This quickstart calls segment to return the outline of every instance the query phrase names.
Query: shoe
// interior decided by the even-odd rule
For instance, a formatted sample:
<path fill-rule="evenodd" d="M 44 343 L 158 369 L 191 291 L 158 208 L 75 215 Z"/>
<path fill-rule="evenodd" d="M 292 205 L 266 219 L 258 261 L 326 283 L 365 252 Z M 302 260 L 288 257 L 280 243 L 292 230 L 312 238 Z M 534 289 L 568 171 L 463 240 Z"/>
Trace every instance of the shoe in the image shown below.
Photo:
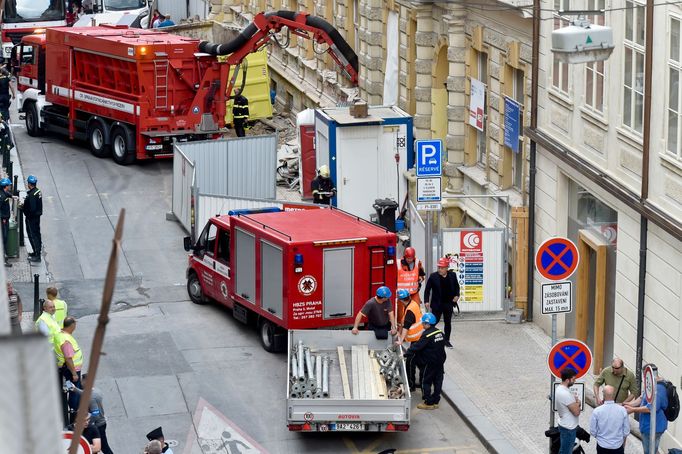
<path fill-rule="evenodd" d="M 410 392 L 415 392 L 416 388 L 414 386 L 410 386 L 409 388 Z"/>
<path fill-rule="evenodd" d="M 4 266 L 10 268 L 8 267 L 12 267 L 12 264 L 8 263 L 10 262 L 5 261 Z"/>
<path fill-rule="evenodd" d="M 454 348 L 452 344 L 448 341 L 446 341 L 445 344 L 446 347 L 451 349 Z"/>
<path fill-rule="evenodd" d="M 41 257 L 39 256 L 29 256 L 28 260 L 32 262 L 41 262 Z"/>
<path fill-rule="evenodd" d="M 431 405 L 424 402 L 423 402 L 419 404 L 418 403 L 417 408 L 424 410 L 434 410 L 438 408 L 438 406 L 437 404 Z"/>

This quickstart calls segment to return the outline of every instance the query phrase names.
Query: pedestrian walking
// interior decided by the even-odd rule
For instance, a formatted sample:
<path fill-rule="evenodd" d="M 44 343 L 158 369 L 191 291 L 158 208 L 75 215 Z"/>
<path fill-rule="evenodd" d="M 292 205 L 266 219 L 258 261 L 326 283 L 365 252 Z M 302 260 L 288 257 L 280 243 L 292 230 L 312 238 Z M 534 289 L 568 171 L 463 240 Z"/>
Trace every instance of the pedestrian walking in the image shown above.
<path fill-rule="evenodd" d="M 373 330 L 377 339 L 387 339 L 389 334 L 396 335 L 396 323 L 393 308 L 390 301 L 391 293 L 390 289 L 385 286 L 377 288 L 376 296 L 369 299 L 357 315 L 355 321 L 352 331 L 354 335 L 358 334 L 359 330 L 358 328 L 363 319 L 367 320 L 367 329 Z"/>
<path fill-rule="evenodd" d="M 0 216 L 1 228 L 4 250 L 4 256 L 5 266 L 9 267 L 13 266 L 8 262 L 7 252 L 9 229 L 9 223 L 11 215 L 11 208 L 10 203 L 13 199 L 12 188 L 12 182 L 7 178 L 2 178 L 0 181 Z"/>
<path fill-rule="evenodd" d="M 233 117 L 233 124 L 237 137 L 245 137 L 245 128 L 250 114 L 249 111 L 249 101 L 242 93 L 242 89 L 238 87 L 235 91 L 234 100 L 232 111 Z"/>
<path fill-rule="evenodd" d="M 329 167 L 326 165 L 321 165 L 317 172 L 317 176 L 311 181 L 311 190 L 313 197 L 313 202 L 317 204 L 329 205 L 336 192 L 336 189 L 333 182 L 330 177 Z"/>
<path fill-rule="evenodd" d="M 555 388 L 555 402 L 559 417 L 558 423 L 560 436 L 560 445 L 559 454 L 572 454 L 575 442 L 580 410 L 580 402 L 577 396 L 572 393 L 569 388 L 575 384 L 576 371 L 568 366 L 561 370 L 561 384 Z"/>
<path fill-rule="evenodd" d="M 597 444 L 597 454 L 624 454 L 624 448 L 626 439 L 630 432 L 630 425 L 627 410 L 622 406 L 617 404 L 614 400 L 616 393 L 616 389 L 610 385 L 606 385 L 603 389 L 603 404 L 595 408 L 590 419 L 590 434 L 595 437 Z"/>
<path fill-rule="evenodd" d="M 651 423 L 650 412 L 652 405 L 648 403 L 643 393 L 637 398 L 624 406 L 628 414 L 639 413 L 639 429 L 642 436 L 642 444 L 644 454 L 650 454 L 650 439 Z M 663 377 L 659 375 L 657 379 L 656 390 L 656 418 L 655 437 L 655 448 L 653 452 L 657 454 L 662 434 L 668 429 L 668 420 L 665 414 L 668 404 L 668 396 Z"/>
<path fill-rule="evenodd" d="M 403 258 L 397 262 L 397 290 L 404 289 L 408 291 L 412 298 L 419 306 L 421 303 L 421 298 L 419 292 L 426 275 L 421 261 L 416 258 L 416 250 L 412 247 L 407 247 L 404 251 Z M 404 308 L 398 303 L 397 311 L 398 319 L 402 319 Z"/>
<path fill-rule="evenodd" d="M 160 442 L 162 448 L 161 452 L 164 454 L 173 454 L 172 450 L 165 441 L 164 435 L 162 429 L 162 427 L 158 427 L 150 432 L 146 435 L 148 440 L 151 441 L 155 440 Z"/>
<path fill-rule="evenodd" d="M 18 335 L 22 333 L 21 326 L 21 320 L 23 312 L 23 308 L 20 296 L 13 287 L 12 283 L 8 280 L 7 285 L 8 298 L 9 306 L 10 318 L 12 334 Z"/>
<path fill-rule="evenodd" d="M 593 389 L 597 405 L 601 405 L 605 399 L 601 399 L 599 390 L 602 385 L 608 385 L 616 388 L 614 401 L 618 404 L 627 404 L 639 396 L 640 392 L 633 372 L 625 367 L 622 359 L 615 357 L 612 362 L 611 366 L 603 369 L 595 381 Z"/>
<path fill-rule="evenodd" d="M 81 370 L 83 362 L 83 354 L 73 334 L 76 328 L 76 320 L 72 317 L 66 317 L 63 328 L 55 337 L 55 342 L 54 347 L 57 359 L 57 365 L 61 370 L 62 375 L 65 380 L 70 381 L 78 388 L 82 390 L 81 375 Z M 80 397 L 78 393 L 69 393 L 68 405 L 74 413 L 78 408 Z"/>
<path fill-rule="evenodd" d="M 162 15 L 163 19 L 162 20 L 161 18 L 159 23 L 158 28 L 162 28 L 167 27 L 174 26 L 176 25 L 174 21 L 172 21 L 171 16 L 167 14 L 163 16 Z"/>
<path fill-rule="evenodd" d="M 58 298 L 59 292 L 57 288 L 51 286 L 46 289 L 46 295 L 48 300 L 53 302 L 55 308 L 54 317 L 55 321 L 57 322 L 61 329 L 63 326 L 64 319 L 68 316 L 68 306 L 66 302 Z"/>
<path fill-rule="evenodd" d="M 54 317 L 55 311 L 55 304 L 50 300 L 42 300 L 42 312 L 35 323 L 35 330 L 46 336 L 51 345 L 54 345 L 56 340 L 56 336 L 60 333 L 61 329 Z"/>
<path fill-rule="evenodd" d="M 101 439 L 101 435 L 94 422 L 91 414 L 87 412 L 86 416 L 85 425 L 82 435 L 88 442 L 90 444 L 91 452 L 95 454 L 101 453 L 102 445 Z"/>
<path fill-rule="evenodd" d="M 451 343 L 452 319 L 454 309 L 456 306 L 459 314 L 459 307 L 457 303 L 460 296 L 460 287 L 455 273 L 449 269 L 449 260 L 446 258 L 440 258 L 437 263 L 438 270 L 430 275 L 427 281 L 425 289 L 425 303 L 426 309 L 434 314 L 438 323 L 443 315 L 444 327 L 445 346 L 449 348 L 453 348 Z"/>
<path fill-rule="evenodd" d="M 162 454 L 163 452 L 163 445 L 157 440 L 151 440 L 147 445 L 144 450 L 144 454 Z"/>
<path fill-rule="evenodd" d="M 41 260 L 42 240 L 40 226 L 40 219 L 43 211 L 42 196 L 40 189 L 36 187 L 37 179 L 34 175 L 29 175 L 26 180 L 28 189 L 27 194 L 23 202 L 23 211 L 26 221 L 27 233 L 33 252 L 29 254 L 29 261 L 40 262 Z"/>
<path fill-rule="evenodd" d="M 424 328 L 421 321 L 422 315 L 420 305 L 413 298 L 406 289 L 400 289 L 396 291 L 398 298 L 398 305 L 404 307 L 402 319 L 398 319 L 398 337 L 397 344 L 401 345 L 406 341 L 410 343 L 418 341 L 424 332 Z M 416 385 L 416 375 L 417 363 L 414 355 L 406 355 L 406 366 L 409 390 L 414 392 Z"/>
<path fill-rule="evenodd" d="M 406 354 L 415 356 L 421 371 L 421 376 L 422 394 L 423 402 L 417 405 L 417 409 L 432 410 L 438 408 L 441 395 L 442 385 L 444 374 L 444 364 L 446 359 L 444 335 L 442 331 L 436 328 L 436 317 L 431 313 L 426 313 L 421 318 L 421 324 L 423 325 L 424 331 L 418 341 L 412 343 Z"/>
<path fill-rule="evenodd" d="M 99 433 L 101 441 L 101 452 L 104 454 L 113 454 L 108 442 L 106 433 L 107 423 L 103 402 L 103 396 L 100 390 L 99 390 L 93 386 L 88 410 L 92 420 Z M 82 395 L 83 391 L 71 384 L 69 391 Z M 83 373 L 81 379 L 83 385 L 87 387 L 88 381 L 88 373 Z"/>
<path fill-rule="evenodd" d="M 0 69 L 0 115 L 2 115 L 2 119 L 9 123 L 10 117 L 9 109 L 11 104 L 12 97 L 16 98 L 16 92 L 14 87 L 11 83 L 12 75 L 7 69 L 4 64 Z"/>

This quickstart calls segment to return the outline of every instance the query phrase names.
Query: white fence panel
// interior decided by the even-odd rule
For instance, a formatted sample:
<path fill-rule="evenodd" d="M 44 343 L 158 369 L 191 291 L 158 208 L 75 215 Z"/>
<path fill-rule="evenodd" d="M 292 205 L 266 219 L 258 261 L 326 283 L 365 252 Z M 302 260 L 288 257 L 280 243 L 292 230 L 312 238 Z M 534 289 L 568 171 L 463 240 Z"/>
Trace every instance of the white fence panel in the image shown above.
<path fill-rule="evenodd" d="M 192 189 L 194 184 L 195 172 L 194 165 L 176 146 L 174 150 L 173 171 L 172 204 L 172 211 L 180 223 L 188 232 L 191 231 L 191 203 Z"/>

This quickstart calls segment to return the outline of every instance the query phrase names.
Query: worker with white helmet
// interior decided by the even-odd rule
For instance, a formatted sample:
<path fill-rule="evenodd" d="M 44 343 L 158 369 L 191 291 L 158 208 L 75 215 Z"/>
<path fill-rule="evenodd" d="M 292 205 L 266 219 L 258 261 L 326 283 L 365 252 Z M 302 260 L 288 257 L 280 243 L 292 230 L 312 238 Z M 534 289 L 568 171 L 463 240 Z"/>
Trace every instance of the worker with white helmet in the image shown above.
<path fill-rule="evenodd" d="M 318 170 L 318 175 L 311 183 L 313 198 L 314 203 L 329 205 L 332 199 L 336 193 L 336 189 L 330 177 L 330 171 L 328 165 L 322 165 Z"/>

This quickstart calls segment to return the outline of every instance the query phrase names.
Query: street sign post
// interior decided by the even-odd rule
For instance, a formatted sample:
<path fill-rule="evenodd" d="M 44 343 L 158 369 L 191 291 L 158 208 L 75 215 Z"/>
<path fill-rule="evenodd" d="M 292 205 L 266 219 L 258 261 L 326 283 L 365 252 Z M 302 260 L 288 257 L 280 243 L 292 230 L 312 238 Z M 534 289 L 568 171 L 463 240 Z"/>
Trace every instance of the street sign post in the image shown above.
<path fill-rule="evenodd" d="M 571 284 L 570 280 L 565 282 L 561 282 L 545 284 L 542 284 L 542 314 L 549 314 L 568 313 L 572 312 L 572 295 Z"/>
<path fill-rule="evenodd" d="M 657 367 L 652 364 L 647 364 L 644 370 L 645 397 L 647 402 L 651 405 L 650 412 L 649 448 L 649 454 L 656 454 L 655 439 L 656 429 L 657 395 Z"/>
<path fill-rule="evenodd" d="M 540 275 L 546 279 L 553 281 L 561 281 L 566 279 L 571 276 L 578 266 L 579 256 L 576 246 L 572 241 L 566 238 L 556 237 L 547 240 L 537 249 L 535 262 L 536 268 Z"/>
<path fill-rule="evenodd" d="M 441 201 L 441 176 L 437 177 L 417 178 L 417 203 L 436 203 Z"/>
<path fill-rule="evenodd" d="M 442 140 L 438 139 L 432 140 L 418 140 L 415 142 L 417 163 L 416 161 L 416 173 L 417 177 L 440 177 L 442 174 Z"/>
<path fill-rule="evenodd" d="M 577 373 L 575 378 L 578 379 L 584 376 L 588 372 L 592 362 L 592 354 L 588 346 L 582 342 L 576 339 L 566 339 L 555 344 L 550 351 L 548 358 L 548 366 L 552 374 L 557 378 L 561 379 L 561 370 L 567 367 L 574 369 Z"/>

